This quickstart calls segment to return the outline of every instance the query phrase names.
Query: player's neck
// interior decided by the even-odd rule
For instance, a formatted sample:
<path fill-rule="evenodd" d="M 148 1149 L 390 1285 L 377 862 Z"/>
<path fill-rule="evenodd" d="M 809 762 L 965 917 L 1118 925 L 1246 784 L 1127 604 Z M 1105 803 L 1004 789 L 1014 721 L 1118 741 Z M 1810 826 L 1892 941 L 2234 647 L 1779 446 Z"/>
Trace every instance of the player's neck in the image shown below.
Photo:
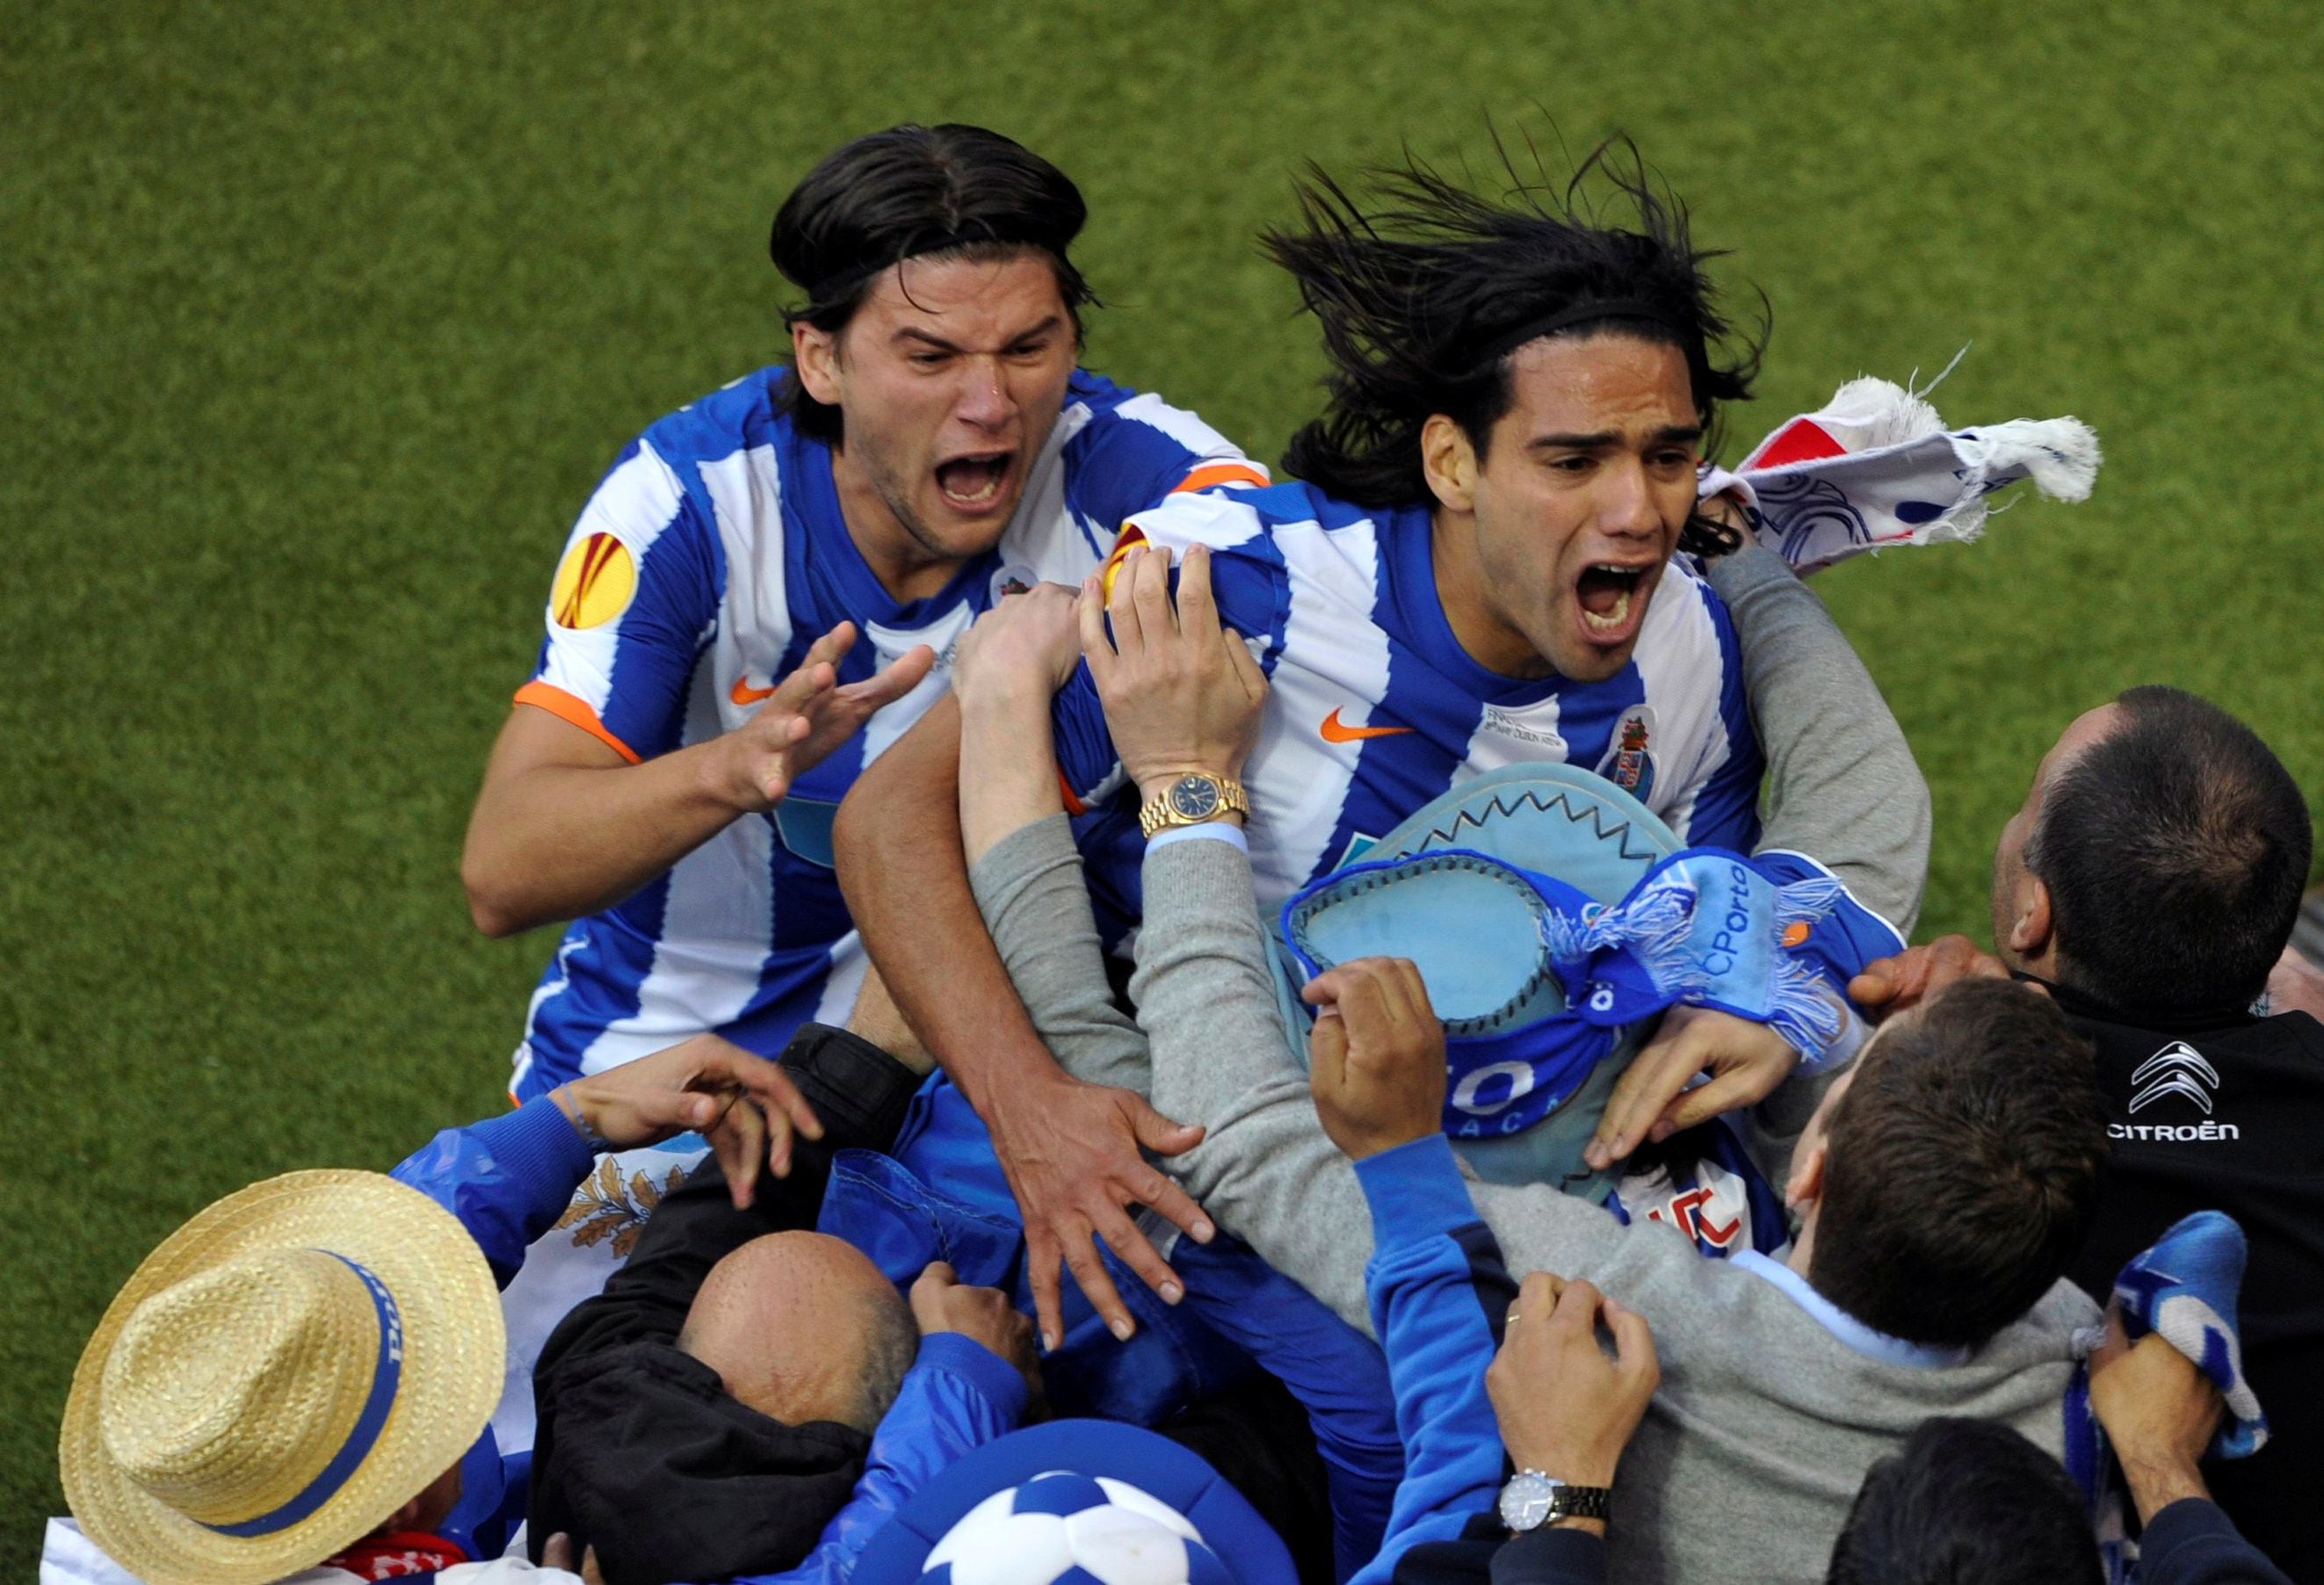
<path fill-rule="evenodd" d="M 1477 556 L 1473 519 L 1438 505 L 1432 513 L 1430 552 L 1436 597 L 1457 643 L 1471 659 L 1489 671 L 1512 678 L 1536 678 L 1550 676 L 1554 668 L 1526 635 L 1499 619 L 1488 594 L 1486 575 Z"/>
<path fill-rule="evenodd" d="M 832 451 L 832 477 L 846 530 L 866 565 L 885 591 L 900 604 L 939 594 L 960 569 L 961 558 L 947 557 L 923 541 L 897 514 L 862 468 L 852 465 L 843 447 Z"/>

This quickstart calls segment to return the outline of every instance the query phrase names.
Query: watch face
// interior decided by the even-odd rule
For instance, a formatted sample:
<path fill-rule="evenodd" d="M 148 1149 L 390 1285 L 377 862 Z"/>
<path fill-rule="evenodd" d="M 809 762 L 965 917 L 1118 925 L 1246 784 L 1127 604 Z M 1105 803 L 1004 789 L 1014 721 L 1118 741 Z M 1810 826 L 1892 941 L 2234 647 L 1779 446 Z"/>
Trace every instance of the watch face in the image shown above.
<path fill-rule="evenodd" d="M 1187 820 L 1204 820 L 1215 814 L 1221 806 L 1217 786 L 1206 778 L 1190 775 L 1181 779 L 1171 787 L 1167 795 L 1171 809 L 1176 815 Z"/>
<path fill-rule="evenodd" d="M 1529 1471 L 1519 1471 L 1506 1483 L 1499 1497 L 1499 1512 L 1504 1525 L 1514 1534 L 1538 1528 L 1548 1516 L 1556 1490 L 1554 1482 Z"/>

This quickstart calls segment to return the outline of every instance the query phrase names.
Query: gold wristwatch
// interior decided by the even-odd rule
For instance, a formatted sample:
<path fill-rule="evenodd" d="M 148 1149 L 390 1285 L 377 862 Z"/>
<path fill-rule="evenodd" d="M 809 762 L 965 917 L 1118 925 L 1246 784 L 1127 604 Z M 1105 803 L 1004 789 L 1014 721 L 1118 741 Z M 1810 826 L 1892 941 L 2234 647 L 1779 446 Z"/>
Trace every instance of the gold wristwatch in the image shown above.
<path fill-rule="evenodd" d="M 1232 812 L 1249 818 L 1250 806 L 1242 787 L 1238 781 L 1200 771 L 1185 772 L 1140 806 L 1139 818 L 1143 836 L 1150 839 L 1164 830 L 1209 822 Z"/>

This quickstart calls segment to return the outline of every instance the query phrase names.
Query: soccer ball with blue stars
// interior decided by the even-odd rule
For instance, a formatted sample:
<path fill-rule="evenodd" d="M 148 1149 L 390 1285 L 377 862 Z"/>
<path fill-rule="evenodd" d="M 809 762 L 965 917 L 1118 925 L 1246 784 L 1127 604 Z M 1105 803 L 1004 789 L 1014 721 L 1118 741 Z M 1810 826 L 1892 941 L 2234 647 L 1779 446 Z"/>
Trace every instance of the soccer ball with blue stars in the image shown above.
<path fill-rule="evenodd" d="M 1060 1471 L 1046 1473 L 986 1497 L 960 1518 L 927 1555 L 921 1585 L 1234 1585 L 1234 1577 L 1185 1516 L 1138 1488 L 1119 1479 Z"/>

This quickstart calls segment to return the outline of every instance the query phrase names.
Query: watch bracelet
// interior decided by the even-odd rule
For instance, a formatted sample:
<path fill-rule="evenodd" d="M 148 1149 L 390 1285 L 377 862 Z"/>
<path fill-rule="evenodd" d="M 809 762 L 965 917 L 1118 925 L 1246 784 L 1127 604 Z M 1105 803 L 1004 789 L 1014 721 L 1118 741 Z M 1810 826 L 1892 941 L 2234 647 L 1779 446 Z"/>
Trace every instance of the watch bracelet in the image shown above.
<path fill-rule="evenodd" d="M 1554 1482 L 1550 1512 L 1544 1521 L 1545 1525 L 1562 1519 L 1575 1518 L 1606 1521 L 1610 1517 L 1610 1488 L 1576 1484 L 1557 1479 L 1540 1471 L 1531 1471 Z"/>

